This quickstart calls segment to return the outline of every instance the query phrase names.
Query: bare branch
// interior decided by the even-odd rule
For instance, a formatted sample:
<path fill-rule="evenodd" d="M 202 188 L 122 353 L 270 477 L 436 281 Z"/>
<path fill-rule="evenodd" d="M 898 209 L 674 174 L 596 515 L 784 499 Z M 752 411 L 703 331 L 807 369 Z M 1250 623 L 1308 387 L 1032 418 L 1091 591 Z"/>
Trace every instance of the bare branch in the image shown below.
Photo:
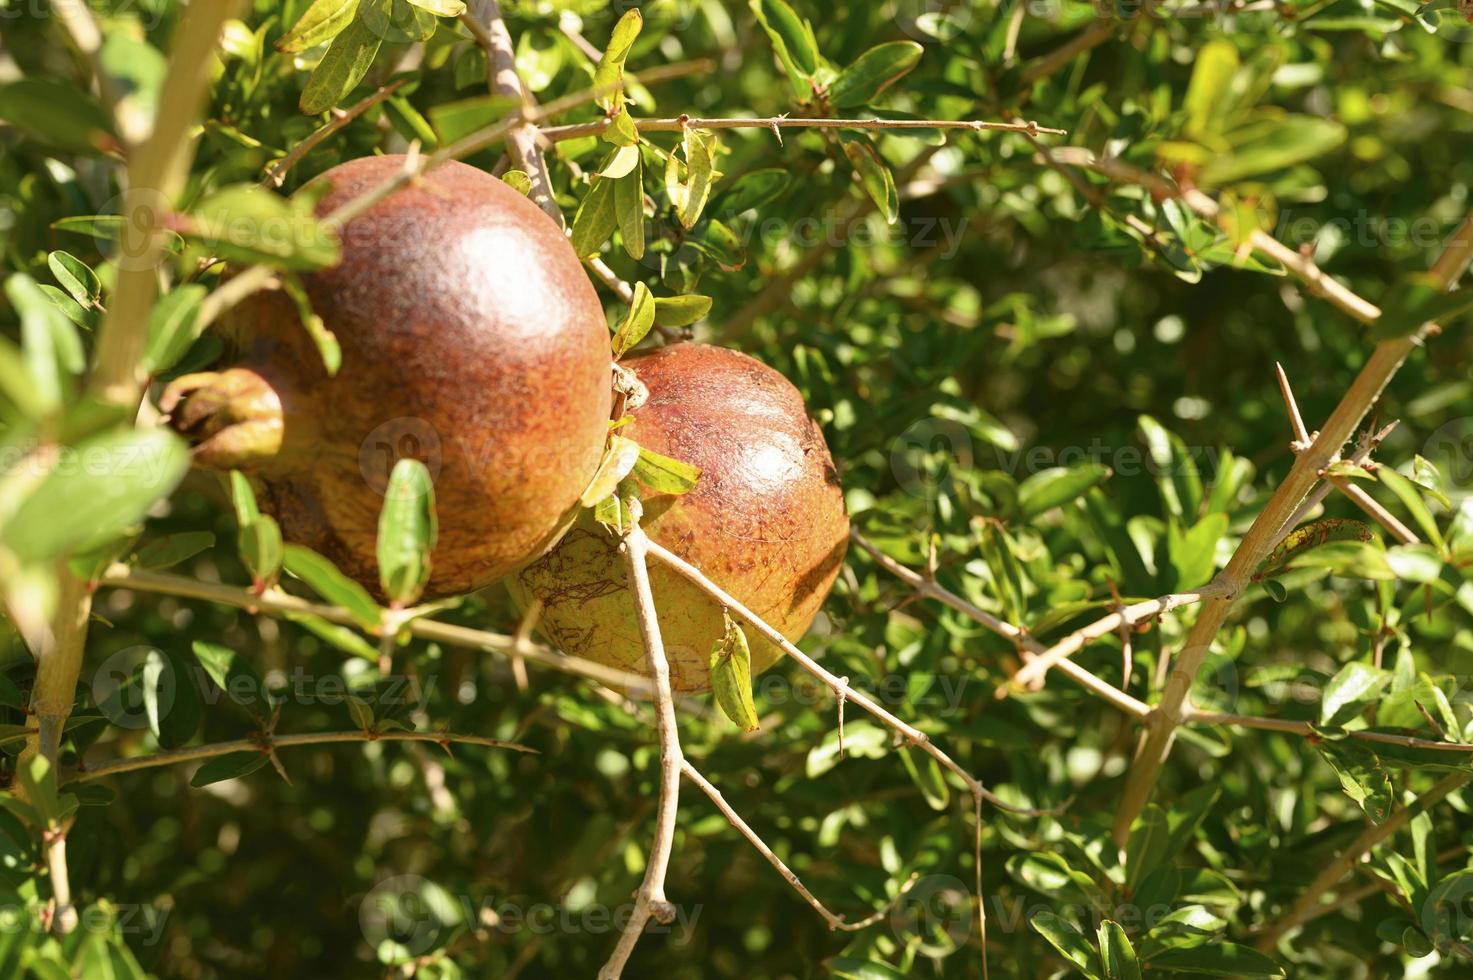
<path fill-rule="evenodd" d="M 680 783 L 684 760 L 680 744 L 669 670 L 648 573 L 648 554 L 654 546 L 640 526 L 640 505 L 637 499 L 628 502 L 632 520 L 621 545 L 629 570 L 631 592 L 655 695 L 660 753 L 660 792 L 655 831 L 643 881 L 636 892 L 633 911 L 610 958 L 599 972 L 600 980 L 618 980 L 651 917 L 664 925 L 674 920 L 676 910 L 665 895 L 665 880 L 674 845 Z"/>
<path fill-rule="evenodd" d="M 62 783 L 81 783 L 127 772 L 213 758 L 240 752 L 266 752 L 288 747 L 359 742 L 391 741 L 447 744 L 465 744 L 504 749 L 527 754 L 538 754 L 535 750 L 521 744 L 480 736 L 445 732 L 397 731 L 358 731 L 314 732 L 282 735 L 271 733 L 249 738 L 182 748 L 137 757 L 117 759 L 94 765 L 80 765 Z"/>
<path fill-rule="evenodd" d="M 260 185 L 269 188 L 280 188 L 284 182 L 286 174 L 303 158 L 325 140 L 370 109 L 386 100 L 404 84 L 405 79 L 400 78 L 389 83 L 345 110 L 334 110 L 332 119 L 299 143 L 295 144 L 285 156 L 271 164 Z"/>
<path fill-rule="evenodd" d="M 814 118 L 781 116 L 769 117 L 723 117 L 708 118 L 683 116 L 634 120 L 639 132 L 681 132 L 687 129 L 716 130 L 745 129 L 835 129 L 877 131 L 894 130 L 960 130 L 977 132 L 990 131 L 1016 132 L 1031 135 L 1068 135 L 1066 130 L 1039 126 L 1036 121 L 1004 122 L 973 120 L 897 119 L 865 118 Z M 541 135 L 550 141 L 559 141 L 601 134 L 613 121 L 604 119 L 541 129 Z"/>
<path fill-rule="evenodd" d="M 880 567 L 899 578 L 923 597 L 934 599 L 972 619 L 989 630 L 1013 642 L 1026 657 L 1035 657 L 1048 649 L 1024 631 L 986 612 L 946 589 L 929 576 L 925 576 L 892 559 L 856 530 L 851 529 L 851 539 L 871 556 Z M 1126 692 L 1109 684 L 1071 661 L 1063 660 L 1054 666 L 1066 676 L 1098 695 L 1112 705 L 1135 717 L 1143 717 L 1151 711 L 1150 707 Z"/>
<path fill-rule="evenodd" d="M 1228 725 L 1309 737 L 1316 735 L 1310 722 L 1205 711 L 1190 707 L 1183 723 L 1197 725 Z M 1346 732 L 1346 737 L 1360 741 L 1399 746 L 1403 748 L 1466 754 L 1473 754 L 1473 744 L 1435 740 L 1375 731 L 1355 730 Z"/>
<path fill-rule="evenodd" d="M 852 922 L 846 921 L 843 915 L 832 913 L 806 888 L 796 874 L 783 862 L 725 799 L 720 790 L 711 783 L 687 760 L 682 761 L 682 773 L 705 793 L 728 820 L 779 873 L 798 894 L 819 913 L 833 930 L 858 931 L 868 927 L 886 916 L 891 910 L 909 891 L 919 878 L 914 873 L 886 905 L 862 919 Z"/>
<path fill-rule="evenodd" d="M 1360 858 L 1408 824 L 1413 817 L 1434 805 L 1473 779 L 1473 773 L 1456 772 L 1446 776 L 1415 800 L 1413 804 L 1402 808 L 1381 823 L 1368 826 L 1349 846 L 1317 875 L 1286 914 L 1264 930 L 1257 945 L 1264 952 L 1272 951 L 1282 935 L 1312 918 L 1321 897 L 1345 877 Z"/>
<path fill-rule="evenodd" d="M 1116 842 L 1123 846 L 1134 820 L 1145 807 L 1174 739 L 1174 731 L 1185 716 L 1185 707 L 1194 680 L 1232 606 L 1251 575 L 1283 535 L 1287 520 L 1370 410 L 1405 359 L 1431 328 L 1426 324 L 1418 332 L 1380 342 L 1311 445 L 1297 456 L 1293 467 L 1254 522 L 1216 582 L 1226 590 L 1204 606 L 1169 674 L 1163 695 L 1131 768 L 1113 830 Z M 1473 214 L 1467 216 L 1432 267 L 1432 275 L 1446 289 L 1456 282 L 1473 259 Z"/>

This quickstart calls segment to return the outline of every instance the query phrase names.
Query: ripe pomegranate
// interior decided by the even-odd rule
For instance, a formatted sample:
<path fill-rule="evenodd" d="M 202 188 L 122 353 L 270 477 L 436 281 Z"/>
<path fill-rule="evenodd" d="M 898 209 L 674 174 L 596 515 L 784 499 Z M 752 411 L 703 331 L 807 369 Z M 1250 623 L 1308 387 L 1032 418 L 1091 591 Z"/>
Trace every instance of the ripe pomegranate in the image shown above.
<path fill-rule="evenodd" d="M 341 371 L 329 378 L 291 299 L 280 292 L 259 293 L 232 312 L 225 333 L 240 350 L 240 366 L 217 375 L 181 379 L 164 398 L 177 428 L 199 441 L 195 456 L 201 465 L 245 469 L 259 486 L 262 507 L 276 517 L 286 538 L 322 552 L 348 574 L 379 595 L 374 540 L 388 474 L 399 457 L 419 457 L 433 475 L 440 531 L 425 598 L 463 593 L 484 586 L 540 555 L 569 523 L 602 454 L 611 404 L 611 359 L 608 330 L 598 299 L 566 237 L 550 218 L 499 179 L 465 164 L 450 161 L 382 201 L 343 227 L 341 263 L 303 277 L 313 308 L 341 343 Z M 403 157 L 385 156 L 352 160 L 320 176 L 331 187 L 316 205 L 319 216 L 391 178 L 404 167 Z"/>
<path fill-rule="evenodd" d="M 621 361 L 649 391 L 647 400 L 632 411 L 633 421 L 620 431 L 644 447 L 701 468 L 696 487 L 685 495 L 658 494 L 643 497 L 643 526 L 651 538 L 691 563 L 793 641 L 807 630 L 834 582 L 847 548 L 848 524 L 840 483 L 820 429 L 808 417 L 801 395 L 782 375 L 743 353 L 686 342 Z M 509 580 L 514 601 L 524 609 L 541 600 L 540 628 L 567 653 L 643 673 L 644 653 L 617 537 L 585 512 L 554 549 Z M 675 690 L 691 693 L 708 689 L 710 649 L 724 633 L 723 609 L 668 567 L 652 562 L 651 580 Z M 782 655 L 779 648 L 748 630 L 754 676 Z"/>

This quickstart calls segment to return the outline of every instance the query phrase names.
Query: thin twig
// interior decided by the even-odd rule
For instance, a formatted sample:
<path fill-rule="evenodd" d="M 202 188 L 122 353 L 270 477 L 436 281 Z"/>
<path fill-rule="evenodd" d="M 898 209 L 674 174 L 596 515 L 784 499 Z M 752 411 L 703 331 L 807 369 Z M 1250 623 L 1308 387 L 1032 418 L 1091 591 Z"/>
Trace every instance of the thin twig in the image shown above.
<path fill-rule="evenodd" d="M 86 782 L 122 773 L 218 757 L 240 752 L 268 752 L 280 748 L 313 745 L 384 741 L 425 742 L 443 745 L 466 744 L 505 749 L 528 754 L 538 754 L 536 750 L 520 744 L 482 736 L 444 732 L 402 731 L 388 731 L 380 732 L 357 730 L 332 732 L 313 732 L 293 734 L 262 734 L 256 737 L 175 749 L 137 757 L 117 759 L 97 764 L 80 766 L 62 782 L 67 783 Z"/>
<path fill-rule="evenodd" d="M 892 559 L 855 529 L 851 529 L 851 540 L 868 553 L 880 567 L 903 581 L 923 597 L 934 599 L 966 616 L 995 633 L 1011 641 L 1027 656 L 1036 656 L 1047 651 L 1046 647 L 1024 631 L 982 610 L 939 584 L 934 578 L 923 575 Z M 1054 666 L 1057 670 L 1121 710 L 1135 717 L 1144 717 L 1151 711 L 1149 706 L 1069 660 L 1064 660 Z"/>
<path fill-rule="evenodd" d="M 634 120 L 639 132 L 681 132 L 687 129 L 714 130 L 747 129 L 835 129 L 877 131 L 896 130 L 948 130 L 1017 132 L 1032 135 L 1068 135 L 1066 130 L 1040 126 L 1036 121 L 1004 122 L 973 120 L 936 120 L 861 118 L 812 118 L 783 116 L 765 117 L 693 117 L 682 115 L 678 117 Z M 612 124 L 612 120 L 604 119 L 541 129 L 541 136 L 553 142 L 600 134 Z"/>
<path fill-rule="evenodd" d="M 1317 736 L 1313 726 L 1310 722 L 1216 712 L 1189 708 L 1183 723 L 1195 725 L 1228 725 L 1308 737 Z M 1353 730 L 1345 733 L 1347 737 L 1360 741 L 1399 746 L 1404 748 L 1455 753 L 1473 753 L 1473 744 L 1435 740 L 1375 731 Z"/>
<path fill-rule="evenodd" d="M 1175 728 L 1182 722 L 1193 682 L 1232 606 L 1254 572 L 1282 536 L 1287 520 L 1354 432 L 1414 347 L 1421 343 L 1431 324 L 1408 335 L 1385 340 L 1378 345 L 1311 445 L 1298 455 L 1292 468 L 1253 523 L 1217 581 L 1224 593 L 1206 602 L 1172 668 L 1159 703 L 1133 761 L 1114 826 L 1114 838 L 1122 847 L 1128 839 L 1131 825 L 1147 804 L 1174 740 Z M 1467 216 L 1432 267 L 1431 276 L 1445 288 L 1451 288 L 1473 260 L 1473 214 Z"/>
<path fill-rule="evenodd" d="M 1293 447 L 1296 453 L 1310 445 L 1311 438 L 1303 420 L 1289 381 L 1281 363 L 1275 362 L 1276 376 L 1287 411 L 1294 437 Z"/>
<path fill-rule="evenodd" d="M 628 566 L 632 598 L 654 689 L 660 750 L 660 787 L 655 832 L 642 882 L 636 892 L 633 910 L 616 947 L 599 972 L 599 980 L 618 980 L 651 917 L 664 925 L 674 920 L 676 908 L 666 897 L 665 880 L 674 846 L 680 783 L 684 760 L 680 744 L 669 669 L 648 572 L 648 555 L 654 546 L 640 526 L 640 505 L 637 499 L 628 502 L 632 520 L 620 546 Z"/>
<path fill-rule="evenodd" d="M 910 890 L 918 879 L 918 875 L 913 874 L 889 901 L 886 905 L 863 918 L 852 922 L 847 921 L 843 915 L 831 912 L 811 893 L 786 863 L 782 861 L 729 803 L 725 799 L 720 790 L 707 780 L 687 759 L 682 764 L 682 773 L 702 790 L 729 821 L 808 904 L 813 907 L 833 930 L 859 931 L 883 919 Z"/>
<path fill-rule="evenodd" d="M 283 616 L 313 616 L 336 624 L 362 628 L 345 609 L 311 602 L 275 589 L 258 595 L 247 588 L 203 582 L 187 577 L 135 569 L 119 564 L 113 566 L 98 583 L 99 587 L 122 588 L 195 599 L 236 607 L 252 612 Z M 401 627 L 416 637 L 449 645 L 520 656 L 527 661 L 565 673 L 586 678 L 627 692 L 647 695 L 651 690 L 648 680 L 636 674 L 568 655 L 528 640 L 424 618 L 412 618 Z"/>
<path fill-rule="evenodd" d="M 1403 807 L 1379 824 L 1371 824 L 1339 855 L 1314 878 L 1287 913 L 1264 930 L 1257 944 L 1259 949 L 1266 952 L 1273 951 L 1282 935 L 1312 918 L 1321 896 L 1332 888 L 1345 877 L 1360 858 L 1408 824 L 1412 818 L 1434 805 L 1473 779 L 1473 773 L 1457 772 L 1447 775 L 1408 806 Z"/>
<path fill-rule="evenodd" d="M 340 130 L 353 120 L 388 98 L 407 81 L 401 77 L 385 85 L 345 110 L 333 110 L 333 118 L 299 143 L 295 144 L 285 156 L 271 164 L 261 182 L 261 186 L 268 188 L 280 188 L 284 182 L 286 174 L 303 158 L 325 140 Z"/>

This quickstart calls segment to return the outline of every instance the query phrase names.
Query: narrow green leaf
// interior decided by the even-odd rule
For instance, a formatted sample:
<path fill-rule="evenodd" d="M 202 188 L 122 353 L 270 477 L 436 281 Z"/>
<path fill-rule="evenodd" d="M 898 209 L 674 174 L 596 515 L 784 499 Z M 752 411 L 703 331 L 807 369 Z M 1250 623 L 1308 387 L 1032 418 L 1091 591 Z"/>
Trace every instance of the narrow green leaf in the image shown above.
<path fill-rule="evenodd" d="M 715 699 L 724 714 L 740 729 L 748 732 L 757 730 L 759 723 L 752 694 L 752 689 L 749 646 L 742 628 L 728 617 L 724 634 L 712 647 L 709 664 L 712 688 Z"/>
<path fill-rule="evenodd" d="M 844 69 L 828 87 L 827 94 L 830 101 L 836 108 L 850 108 L 867 104 L 884 91 L 915 68 L 924 52 L 922 46 L 914 41 L 897 41 L 880 44 L 870 48 Z"/>
<path fill-rule="evenodd" d="M 382 43 L 382 37 L 370 27 L 360 8 L 349 24 L 338 31 L 326 53 L 310 75 L 299 100 L 299 110 L 306 115 L 316 115 L 334 107 L 352 91 L 367 73 Z"/>
<path fill-rule="evenodd" d="M 656 492 L 680 495 L 688 492 L 694 488 L 700 475 L 700 469 L 693 465 L 662 455 L 641 447 L 639 455 L 634 467 L 633 474 L 638 481 Z"/>
<path fill-rule="evenodd" d="M 866 140 L 840 135 L 842 147 L 855 171 L 861 185 L 889 224 L 894 224 L 898 218 L 899 208 L 898 195 L 891 170 L 881 159 L 873 145 Z"/>
<path fill-rule="evenodd" d="M 678 296 L 656 298 L 654 322 L 659 325 L 670 328 L 679 328 L 698 322 L 710 312 L 713 302 L 711 297 L 697 294 L 685 294 Z"/>
<path fill-rule="evenodd" d="M 1030 926 L 1041 935 L 1062 955 L 1090 980 L 1102 980 L 1095 966 L 1097 962 L 1095 949 L 1081 932 L 1069 921 L 1049 911 L 1041 910 L 1034 912 L 1029 921 Z"/>
<path fill-rule="evenodd" d="M 48 265 L 53 275 L 70 296 L 80 304 L 90 307 L 100 299 L 102 289 L 101 282 L 91 268 L 80 260 L 65 251 L 53 251 L 48 256 Z"/>
<path fill-rule="evenodd" d="M 315 0 L 288 32 L 278 39 L 275 46 L 280 51 L 286 53 L 298 53 L 329 41 L 343 31 L 353 20 L 360 0 Z"/>
<path fill-rule="evenodd" d="M 180 532 L 155 539 L 138 550 L 134 562 L 137 567 L 150 570 L 162 570 L 176 565 L 212 547 L 216 541 L 214 535 L 208 532 Z"/>
<path fill-rule="evenodd" d="M 185 229 L 186 237 L 203 242 L 218 257 L 244 264 L 265 264 L 290 271 L 309 271 L 335 264 L 341 258 L 337 233 L 317 220 L 308 196 L 284 198 L 256 185 L 239 184 L 217 191 L 201 201 L 191 214 Z"/>
<path fill-rule="evenodd" d="M 1352 661 L 1341 668 L 1327 684 L 1322 697 L 1320 716 L 1320 725 L 1340 725 L 1361 712 L 1365 706 L 1375 701 L 1390 682 L 1392 678 L 1391 672 L 1360 661 Z"/>
<path fill-rule="evenodd" d="M 580 499 L 580 503 L 586 507 L 596 506 L 613 496 L 620 483 L 633 471 L 640 454 L 640 447 L 633 440 L 617 435 L 610 435 L 607 447 L 596 472 Z"/>
<path fill-rule="evenodd" d="M 1444 548 L 1444 540 L 1441 532 L 1424 500 L 1419 487 L 1410 480 L 1390 467 L 1385 465 L 1377 467 L 1376 476 L 1387 488 L 1391 490 L 1417 523 L 1429 540 L 1440 550 Z"/>
<path fill-rule="evenodd" d="M 0 544 L 23 562 L 43 561 L 61 555 L 73 549 L 116 537 L 123 529 L 141 520 L 151 506 L 172 492 L 189 468 L 188 449 L 180 438 L 165 428 L 104 433 L 81 441 L 63 450 L 73 459 L 70 465 L 59 466 L 43 478 L 0 530 Z"/>
<path fill-rule="evenodd" d="M 1030 520 L 1054 508 L 1070 503 L 1105 481 L 1111 474 L 1111 470 L 1102 464 L 1090 462 L 1069 468 L 1056 467 L 1036 473 L 1024 480 L 1018 488 L 1018 500 L 1020 516 L 1023 520 Z"/>
<path fill-rule="evenodd" d="M 143 369 L 151 376 L 161 373 L 176 365 L 198 338 L 202 330 L 197 326 L 200 307 L 208 291 L 204 285 L 197 283 L 187 283 L 176 288 L 160 298 L 150 313 L 147 342 L 142 362 Z"/>
<path fill-rule="evenodd" d="M 617 214 L 614 196 L 614 182 L 596 177 L 576 212 L 570 236 L 570 240 L 576 254 L 583 260 L 595 256 L 617 227 Z"/>
<path fill-rule="evenodd" d="M 303 581 L 329 603 L 344 608 L 365 628 L 375 628 L 381 621 L 381 614 L 378 606 L 363 586 L 346 576 L 327 558 L 301 545 L 287 544 L 283 550 L 283 566 L 288 573 Z"/>
<path fill-rule="evenodd" d="M 210 759 L 200 766 L 191 779 L 190 785 L 195 788 L 200 788 L 217 782 L 244 777 L 262 768 L 270 759 L 265 751 L 243 751 L 229 754 Z"/>
<path fill-rule="evenodd" d="M 283 289 L 293 301 L 300 321 L 317 349 L 328 377 L 335 377 L 340 369 L 342 360 L 341 346 L 336 336 L 326 325 L 322 317 L 313 309 L 309 295 L 300 280 L 294 274 L 283 277 Z"/>
<path fill-rule="evenodd" d="M 694 227 L 707 202 L 712 185 L 719 175 L 714 166 L 717 143 L 713 134 L 700 130 L 685 128 L 681 149 L 686 161 L 688 179 L 681 187 L 678 201 L 672 198 L 677 208 L 677 215 L 682 225 L 688 229 Z"/>
<path fill-rule="evenodd" d="M 1219 130 L 1219 108 L 1231 93 L 1231 83 L 1238 70 L 1239 62 L 1237 46 L 1229 40 L 1218 39 L 1208 42 L 1197 52 L 1191 78 L 1183 105 L 1186 115 L 1185 132 L 1194 137 L 1200 137 Z"/>
<path fill-rule="evenodd" d="M 713 205 L 713 214 L 718 217 L 732 217 L 754 209 L 758 209 L 775 200 L 786 190 L 792 180 L 792 175 L 786 168 L 765 168 L 746 172 L 735 178 Z"/>
<path fill-rule="evenodd" d="M 442 144 L 449 144 L 507 118 L 522 108 L 520 101 L 512 97 L 496 95 L 482 95 L 456 101 L 439 104 L 428 109 L 429 119 Z"/>
<path fill-rule="evenodd" d="M 634 294 L 629 311 L 614 333 L 612 344 L 613 357 L 617 360 L 642 341 L 654 325 L 656 308 L 655 301 L 647 286 L 642 282 L 635 282 Z"/>
<path fill-rule="evenodd" d="M 1218 185 L 1235 182 L 1280 170 L 1325 156 L 1345 141 L 1347 130 L 1341 123 L 1318 116 L 1264 113 L 1251 122 L 1225 134 L 1231 151 L 1211 156 L 1201 171 L 1202 183 Z"/>
<path fill-rule="evenodd" d="M 247 525 L 241 526 L 238 531 L 237 544 L 242 561 L 252 574 L 254 585 L 259 588 L 270 586 L 277 581 L 284 562 L 284 547 L 280 528 L 274 518 L 263 514 Z"/>
<path fill-rule="evenodd" d="M 639 9 L 627 10 L 615 26 L 608 45 L 595 69 L 592 86 L 598 93 L 595 100 L 601 107 L 608 109 L 623 102 L 622 84 L 625 63 L 635 40 L 641 31 L 643 21 Z"/>
<path fill-rule="evenodd" d="M 31 389 L 47 412 L 58 407 L 70 389 L 73 377 L 79 374 L 85 365 L 85 354 L 74 326 L 30 277 L 23 274 L 16 274 L 6 278 L 4 292 L 21 319 L 21 352 Z"/>
<path fill-rule="evenodd" d="M 377 556 L 381 586 L 391 602 L 399 606 L 411 605 L 418 599 L 429 579 L 431 568 L 431 556 L 438 538 L 438 528 L 433 481 L 427 466 L 417 459 L 402 458 L 394 466 L 387 485 L 377 533 Z"/>
<path fill-rule="evenodd" d="M 928 754 L 920 753 L 909 748 L 902 748 L 900 753 L 904 764 L 912 780 L 920 790 L 930 808 L 939 812 L 945 812 L 950 804 L 950 789 L 945 780 L 938 763 Z"/>
<path fill-rule="evenodd" d="M 272 700 L 264 681 L 254 667 L 237 652 L 223 645 L 202 641 L 193 641 L 192 652 L 214 684 L 234 703 L 258 721 L 265 722 L 270 718 L 273 708 Z"/>
<path fill-rule="evenodd" d="M 1170 949 L 1150 958 L 1147 965 L 1151 970 L 1174 971 L 1191 974 L 1230 977 L 1240 980 L 1255 980 L 1259 978 L 1279 978 L 1285 976 L 1284 972 L 1271 958 L 1250 948 L 1223 942 L 1214 942 L 1197 946 Z"/>
<path fill-rule="evenodd" d="M 190 675 L 188 662 L 178 654 L 152 649 L 148 653 L 142 667 L 141 681 L 144 705 L 149 728 L 164 749 L 180 748 L 193 737 L 203 720 L 204 708 L 199 692 Z"/>
<path fill-rule="evenodd" d="M 749 4 L 768 37 L 789 78 L 795 95 L 802 99 L 812 96 L 812 77 L 818 68 L 819 56 L 811 27 L 783 0 L 749 0 Z"/>
<path fill-rule="evenodd" d="M 1316 749 L 1336 773 L 1346 794 L 1360 805 L 1372 822 L 1379 823 L 1389 816 L 1394 806 L 1395 798 L 1388 774 L 1373 751 L 1357 740 L 1343 738 L 1339 739 L 1321 739 L 1314 743 Z"/>
<path fill-rule="evenodd" d="M 630 147 L 634 152 L 634 163 L 630 172 L 615 182 L 615 209 L 623 246 L 627 254 L 636 261 L 643 258 L 645 251 L 645 227 L 643 177 L 643 166 L 638 147 Z"/>
<path fill-rule="evenodd" d="M 1100 955 L 1104 980 L 1141 980 L 1142 976 L 1141 968 L 1135 951 L 1124 929 L 1117 923 L 1112 920 L 1106 920 L 1100 926 L 1098 932 Z"/>

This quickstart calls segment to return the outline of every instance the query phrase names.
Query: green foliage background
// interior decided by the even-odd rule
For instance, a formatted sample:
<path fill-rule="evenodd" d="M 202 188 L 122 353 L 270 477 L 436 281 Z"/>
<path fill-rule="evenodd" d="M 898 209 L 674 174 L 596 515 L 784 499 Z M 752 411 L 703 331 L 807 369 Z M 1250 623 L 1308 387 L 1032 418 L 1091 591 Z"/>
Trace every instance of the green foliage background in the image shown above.
<path fill-rule="evenodd" d="M 1172 203 L 1076 170 L 1090 200 L 1016 133 L 871 134 L 899 189 L 896 222 L 876 214 L 832 132 L 721 131 L 720 179 L 702 222 L 687 230 L 669 214 L 655 173 L 645 259 L 632 260 L 617 237 L 603 253 L 618 274 L 663 296 L 695 291 L 715 301 L 696 336 L 755 354 L 800 386 L 838 461 L 856 526 L 915 568 L 934 540 L 941 584 L 1049 642 L 1098 616 L 1112 596 L 1146 597 L 1206 583 L 1293 460 L 1273 363 L 1284 364 L 1311 430 L 1336 404 L 1372 345 L 1367 330 L 1264 261 L 1234 262 L 1237 241 Z M 287 976 L 581 976 L 595 973 L 617 938 L 606 917 L 627 902 L 643 871 L 659 772 L 650 723 L 570 677 L 534 669 L 524 691 L 504 657 L 413 641 L 395 663 L 415 676 L 429 726 L 523 741 L 540 756 L 462 746 L 443 761 L 448 807 L 426 787 L 419 755 L 390 743 L 283 750 L 289 784 L 270 769 L 196 790 L 184 765 L 103 780 L 115 796 L 81 808 L 67 840 L 77 901 L 118 913 L 116 923 L 58 945 L 14 916 L 0 932 L 0 963 L 34 975 Z M 1412 0 L 1250 5 L 1029 3 L 798 4 L 828 62 L 843 67 L 879 42 L 919 41 L 918 67 L 874 101 L 881 110 L 933 119 L 1028 119 L 1069 131 L 1040 145 L 1086 147 L 1202 185 L 1374 302 L 1425 268 L 1467 211 L 1473 178 L 1473 30 L 1449 8 L 1420 11 Z M 1341 785 L 1390 803 L 1426 789 L 1441 770 L 1336 756 L 1297 736 L 1224 728 L 1185 728 L 1155 798 L 1188 831 L 1123 874 L 1107 840 L 1137 725 L 1056 675 L 1042 691 L 996 699 L 1018 661 L 1011 644 L 908 590 L 856 551 L 805 648 L 924 730 L 1001 795 L 1061 813 L 1041 818 L 983 813 L 984 885 L 992 976 L 1106 975 L 1094 957 L 1099 920 L 1119 920 L 1153 976 L 1189 975 L 1226 942 L 1248 944 L 1371 819 Z M 918 874 L 914 890 L 870 929 L 835 934 L 689 785 L 667 891 L 691 929 L 641 942 L 630 975 L 709 977 L 979 975 L 979 935 L 968 911 L 973 828 L 965 797 L 849 708 L 840 762 L 833 703 L 786 663 L 756 683 L 761 732 L 743 737 L 723 718 L 681 713 L 686 753 L 825 904 L 858 919 Z M 1411 474 L 1415 455 L 1428 456 L 1453 500 L 1425 505 L 1447 544 L 1426 581 L 1375 578 L 1379 540 L 1283 577 L 1285 602 L 1256 585 L 1239 603 L 1197 701 L 1222 710 L 1465 738 L 1473 715 L 1460 691 L 1473 668 L 1473 587 L 1465 578 L 1473 517 L 1467 506 L 1473 341 L 1454 317 L 1396 377 L 1378 413 L 1402 421 L 1377 457 Z M 6 271 L 54 285 L 47 254 L 61 248 L 113 279 L 109 244 L 56 226 L 61 218 L 117 212 L 117 162 L 98 149 L 88 69 L 45 4 L 0 1 L 0 246 Z M 148 644 L 190 663 L 195 640 L 228 646 L 285 692 L 280 731 L 352 730 L 358 719 L 318 683 L 383 681 L 352 641 L 214 604 L 107 589 L 98 593 L 74 730 L 63 762 L 156 749 L 153 733 L 109 724 L 92 704 L 94 675 L 117 652 Z M 1427 890 L 1463 895 L 1473 803 L 1457 794 L 1388 842 L 1339 892 L 1384 879 L 1388 885 L 1288 936 L 1274 958 L 1294 978 L 1465 975 L 1466 913 L 1438 932 Z M 308 5 L 259 0 L 229 31 L 181 212 L 260 173 L 325 121 L 297 110 L 317 49 L 292 57 L 272 48 Z M 746 4 L 646 2 L 629 69 L 710 57 L 716 68 L 632 91 L 635 117 L 808 114 Z M 451 104 L 485 94 L 485 60 L 464 28 L 444 17 L 423 44 L 386 43 L 346 104 L 397 78 L 404 87 L 305 156 L 282 192 L 346 159 L 438 141 Z M 627 4 L 546 1 L 505 6 L 522 73 L 540 102 L 589 87 L 595 63 L 568 32 L 602 48 Z M 210 531 L 217 543 L 173 572 L 245 585 L 228 492 L 198 472 L 152 509 L 138 547 L 169 534 Z M 179 11 L 165 0 L 94 3 L 108 39 L 103 63 L 145 109 L 156 93 Z M 0 905 L 32 909 L 49 894 L 32 831 L 0 812 Z M 592 137 L 558 143 L 548 154 L 560 206 L 571 219 L 610 146 Z M 1151 701 L 1161 653 L 1177 646 L 1195 612 L 1189 606 L 1134 637 L 1133 694 Z M 4 723 L 21 725 L 33 657 L 4 624 Z M 260 721 L 225 697 L 205 708 L 197 742 L 246 737 Z M 1071 965 L 1027 920 L 1040 910 L 1080 922 L 1086 966 Z M 440 617 L 506 633 L 517 623 L 498 587 Z M 1388 668 L 1336 718 L 1321 718 L 1323 695 L 1373 659 Z M 1087 667 L 1122 685 L 1119 640 L 1111 636 L 1079 655 Z M 5 400 L 7 459 L 39 431 Z M 1157 930 L 1127 917 L 1151 897 L 1185 914 Z M 1181 449 L 1164 474 L 1145 462 L 1165 427 Z M 208 364 L 220 348 L 208 333 L 172 372 Z M 0 304 L 6 337 L 20 343 L 20 310 Z M 1053 55 L 1095 31 L 1100 43 L 1054 64 Z M 777 195 L 738 212 L 736 190 Z M 1397 495 L 1367 488 L 1419 529 Z M 1155 230 L 1147 242 L 1125 225 L 1132 214 Z M 468 161 L 496 168 L 500 144 Z M 1336 495 L 1331 516 L 1360 516 Z M 588 105 L 557 121 L 597 119 Z M 604 293 L 612 325 L 624 306 Z"/>

